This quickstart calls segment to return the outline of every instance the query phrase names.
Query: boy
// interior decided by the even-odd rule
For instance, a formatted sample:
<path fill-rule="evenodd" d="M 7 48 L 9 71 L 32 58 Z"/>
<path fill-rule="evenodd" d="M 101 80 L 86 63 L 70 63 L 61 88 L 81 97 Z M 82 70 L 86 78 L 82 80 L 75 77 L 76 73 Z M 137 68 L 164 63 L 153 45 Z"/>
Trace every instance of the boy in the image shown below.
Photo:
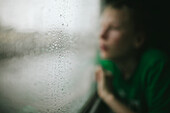
<path fill-rule="evenodd" d="M 99 61 L 100 65 L 96 72 L 96 76 L 98 92 L 99 97 L 110 107 L 113 112 L 118 113 L 170 113 L 169 107 L 170 105 L 169 91 L 170 91 L 169 85 L 170 81 L 169 78 L 170 74 L 169 61 L 166 55 L 159 51 L 158 50 L 146 48 L 145 43 L 147 38 L 146 38 L 143 20 L 141 7 L 138 6 L 138 4 L 127 2 L 129 1 L 120 1 L 114 2 L 108 4 L 104 9 L 102 16 L 101 28 L 102 28 L 99 41 L 100 47 L 100 56 Z"/>

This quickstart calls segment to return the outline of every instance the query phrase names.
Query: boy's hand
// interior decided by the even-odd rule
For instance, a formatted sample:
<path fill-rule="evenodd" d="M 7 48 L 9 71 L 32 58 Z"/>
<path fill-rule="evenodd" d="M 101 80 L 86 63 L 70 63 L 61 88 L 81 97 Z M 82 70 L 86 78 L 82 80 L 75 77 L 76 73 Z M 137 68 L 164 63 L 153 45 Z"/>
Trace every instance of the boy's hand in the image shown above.
<path fill-rule="evenodd" d="M 100 66 L 98 67 L 97 68 L 95 75 L 97 83 L 97 89 L 99 97 L 105 101 L 107 101 L 109 97 L 111 97 L 113 94 L 112 95 L 113 91 L 112 93 L 113 89 L 112 84 L 113 77 L 110 71 L 107 71 L 101 68 L 103 67 Z"/>

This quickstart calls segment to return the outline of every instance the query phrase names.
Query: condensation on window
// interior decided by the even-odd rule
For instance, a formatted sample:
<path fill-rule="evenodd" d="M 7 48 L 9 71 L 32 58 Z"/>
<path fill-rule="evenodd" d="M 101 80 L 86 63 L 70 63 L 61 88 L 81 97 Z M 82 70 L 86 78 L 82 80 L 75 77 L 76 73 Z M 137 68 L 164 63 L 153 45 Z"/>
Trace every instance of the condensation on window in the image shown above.
<path fill-rule="evenodd" d="M 97 38 L 99 11 L 99 0 L 0 0 L 0 112 L 5 113 L 78 113 L 95 91 L 94 79 L 95 63 L 94 63 L 97 46 Z"/>

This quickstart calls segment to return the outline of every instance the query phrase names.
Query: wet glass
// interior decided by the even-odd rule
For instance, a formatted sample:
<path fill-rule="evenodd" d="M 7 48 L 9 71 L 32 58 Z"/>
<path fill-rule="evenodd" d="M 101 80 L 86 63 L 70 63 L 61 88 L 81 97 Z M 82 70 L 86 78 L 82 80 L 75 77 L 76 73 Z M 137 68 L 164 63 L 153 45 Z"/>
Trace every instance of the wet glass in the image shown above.
<path fill-rule="evenodd" d="M 94 73 L 95 65 L 94 61 L 97 47 L 97 38 L 99 11 L 99 0 L 0 0 L 0 112 L 5 113 L 78 113 L 90 97 L 95 92 Z"/>

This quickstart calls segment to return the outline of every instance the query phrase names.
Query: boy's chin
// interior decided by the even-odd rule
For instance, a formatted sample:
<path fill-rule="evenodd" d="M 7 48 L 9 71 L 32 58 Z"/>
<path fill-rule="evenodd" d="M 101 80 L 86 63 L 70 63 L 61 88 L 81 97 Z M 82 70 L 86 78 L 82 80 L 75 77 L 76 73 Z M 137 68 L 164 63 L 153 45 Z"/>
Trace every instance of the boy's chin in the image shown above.
<path fill-rule="evenodd" d="M 110 54 L 104 53 L 100 53 L 100 55 L 102 59 L 111 60 L 116 60 L 120 58 L 117 54 L 117 57 L 116 55 L 114 56 Z"/>
<path fill-rule="evenodd" d="M 110 59 L 111 58 L 110 55 L 109 55 L 105 53 L 101 53 L 101 58 L 104 59 Z"/>

